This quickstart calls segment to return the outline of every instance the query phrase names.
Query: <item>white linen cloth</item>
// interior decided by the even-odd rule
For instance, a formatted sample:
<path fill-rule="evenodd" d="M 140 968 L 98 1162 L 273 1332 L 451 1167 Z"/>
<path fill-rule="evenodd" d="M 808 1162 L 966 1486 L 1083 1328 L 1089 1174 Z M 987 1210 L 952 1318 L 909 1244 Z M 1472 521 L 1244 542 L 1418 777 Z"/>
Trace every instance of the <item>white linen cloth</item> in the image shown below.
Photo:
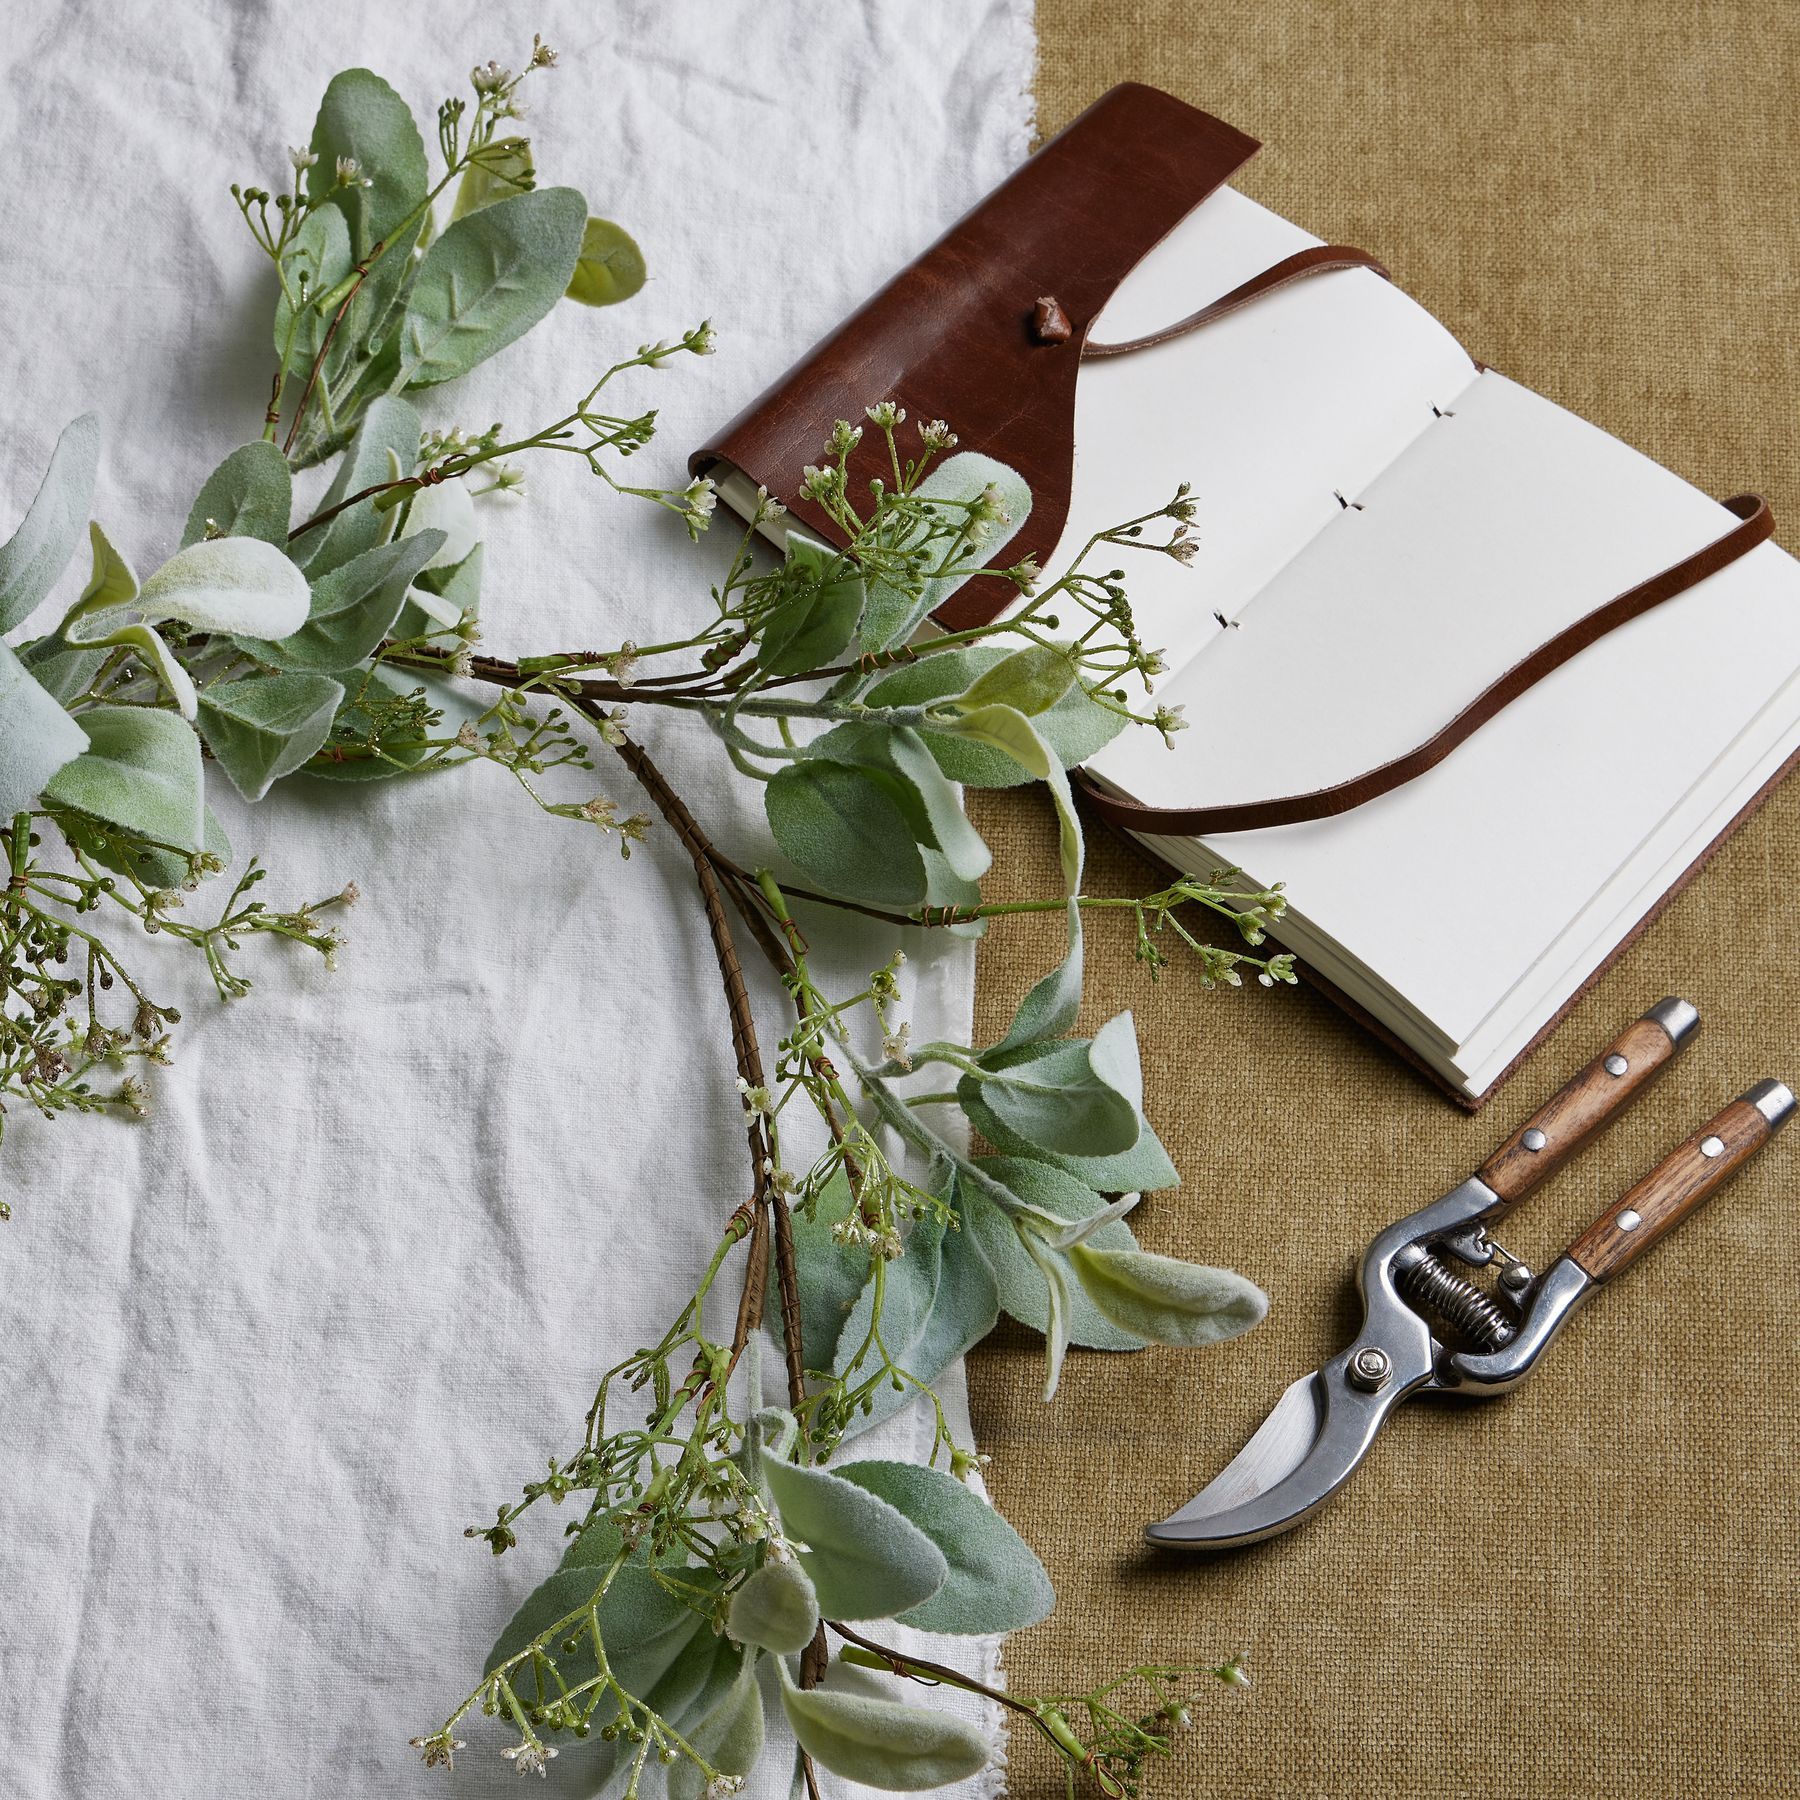
<path fill-rule="evenodd" d="M 519 1548 L 497 1561 L 461 1534 L 572 1446 L 600 1370 L 665 1328 L 746 1185 L 720 985 L 685 857 L 661 825 L 627 863 L 586 828 L 542 816 L 493 768 L 425 781 L 348 789 L 298 782 L 254 810 L 211 784 L 238 855 L 266 858 L 268 898 L 295 902 L 361 884 L 339 973 L 275 941 L 245 946 L 254 995 L 222 1008 L 193 957 L 144 939 L 135 963 L 186 1014 L 146 1123 L 9 1115 L 0 1182 L 16 1216 L 0 1230 L 0 1790 L 17 1800 L 491 1794 L 511 1781 L 498 1725 L 472 1715 L 454 1776 L 424 1771 L 408 1747 L 473 1686 L 492 1638 L 557 1558 L 564 1513 L 528 1513 Z M 175 548 L 193 494 L 228 449 L 258 434 L 269 377 L 272 277 L 235 216 L 230 181 L 281 188 L 330 74 L 363 63 L 395 83 L 431 139 L 435 104 L 490 55 L 517 68 L 538 28 L 562 61 L 526 85 L 541 181 L 573 183 L 644 245 L 652 281 L 630 304 L 599 313 L 569 305 L 466 382 L 424 397 L 427 423 L 529 427 L 559 415 L 613 357 L 711 316 L 720 353 L 621 383 L 620 402 L 661 406 L 659 440 L 630 465 L 634 479 L 677 482 L 686 452 L 1026 153 L 1033 41 L 1029 0 L 854 7 L 543 4 L 512 16 L 462 0 L 407 5 L 67 4 L 9 10 L 0 127 L 0 377 L 8 450 L 0 469 L 0 536 L 19 518 L 65 420 L 97 407 L 106 427 L 96 512 L 142 576 Z M 704 616 L 725 545 L 690 547 L 671 518 L 545 456 L 528 465 L 529 499 L 487 512 L 486 644 L 497 653 L 659 639 Z M 720 841 L 755 857 L 760 803 L 692 720 L 633 721 Z M 973 953 L 948 940 L 911 946 L 906 988 L 924 1036 L 967 1035 Z M 853 974 L 885 961 L 894 939 L 871 931 L 834 961 Z M 592 781 L 633 811 L 643 799 L 604 756 Z M 572 1750 L 547 1791 L 582 1791 Z M 918 1454 L 929 1437 L 917 1420 L 888 1454 Z"/>

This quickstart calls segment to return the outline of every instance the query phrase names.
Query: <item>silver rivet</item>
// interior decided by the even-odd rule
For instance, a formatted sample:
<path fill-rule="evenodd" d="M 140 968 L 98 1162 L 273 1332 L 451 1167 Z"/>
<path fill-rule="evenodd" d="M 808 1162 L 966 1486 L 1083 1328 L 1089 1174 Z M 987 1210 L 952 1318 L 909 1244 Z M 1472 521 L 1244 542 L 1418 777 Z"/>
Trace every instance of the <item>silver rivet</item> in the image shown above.
<path fill-rule="evenodd" d="M 1357 1387 L 1369 1392 L 1377 1391 L 1385 1384 L 1391 1374 L 1391 1361 L 1387 1354 L 1377 1347 L 1368 1347 L 1361 1350 L 1352 1358 L 1348 1371 L 1349 1380 Z"/>
<path fill-rule="evenodd" d="M 1633 1209 L 1627 1208 L 1618 1215 L 1615 1222 L 1617 1229 L 1623 1232 L 1631 1232 L 1637 1230 L 1642 1223 L 1642 1218 L 1640 1213 Z"/>
<path fill-rule="evenodd" d="M 1525 1132 L 1521 1141 L 1526 1150 L 1535 1153 L 1540 1151 L 1545 1147 L 1547 1140 L 1546 1134 L 1539 1128 L 1533 1127 Z"/>
<path fill-rule="evenodd" d="M 1533 1278 L 1531 1269 L 1525 1264 L 1515 1262 L 1502 1271 L 1499 1279 L 1502 1286 L 1511 1293 L 1518 1294 L 1529 1286 Z"/>
<path fill-rule="evenodd" d="M 1614 1052 L 1606 1057 L 1603 1065 L 1607 1073 L 1615 1078 L 1623 1076 L 1628 1070 L 1630 1065 L 1626 1057 L 1621 1054 Z"/>
<path fill-rule="evenodd" d="M 1706 1137 L 1699 1146 L 1701 1154 L 1709 1159 L 1717 1158 L 1724 1152 L 1725 1146 L 1722 1140 L 1715 1135 Z"/>

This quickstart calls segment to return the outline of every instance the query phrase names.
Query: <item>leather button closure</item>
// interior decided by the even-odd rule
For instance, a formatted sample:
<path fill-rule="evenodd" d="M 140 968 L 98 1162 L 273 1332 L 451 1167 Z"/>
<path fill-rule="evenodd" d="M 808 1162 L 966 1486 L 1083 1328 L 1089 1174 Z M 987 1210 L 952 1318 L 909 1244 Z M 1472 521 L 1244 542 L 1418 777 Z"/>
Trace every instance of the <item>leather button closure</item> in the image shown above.
<path fill-rule="evenodd" d="M 1060 344 L 1068 341 L 1073 335 L 1073 327 L 1065 310 L 1055 297 L 1046 295 L 1037 298 L 1032 319 L 1032 332 L 1037 342 L 1045 344 Z"/>

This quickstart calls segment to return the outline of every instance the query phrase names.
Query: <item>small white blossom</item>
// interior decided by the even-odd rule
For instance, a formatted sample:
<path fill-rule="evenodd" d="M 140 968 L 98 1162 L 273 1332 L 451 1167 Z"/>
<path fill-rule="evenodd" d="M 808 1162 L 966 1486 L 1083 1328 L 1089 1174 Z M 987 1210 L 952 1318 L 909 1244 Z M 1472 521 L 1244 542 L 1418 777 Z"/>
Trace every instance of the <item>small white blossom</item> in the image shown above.
<path fill-rule="evenodd" d="M 786 514 L 787 508 L 781 502 L 770 495 L 765 487 L 758 486 L 757 495 L 757 506 L 753 523 L 758 524 L 778 519 Z"/>
<path fill-rule="evenodd" d="M 709 321 L 703 321 L 685 340 L 687 349 L 693 354 L 705 356 L 714 354 L 717 346 L 716 334 Z"/>
<path fill-rule="evenodd" d="M 822 467 L 805 464 L 800 490 L 801 497 L 827 503 L 842 491 L 843 481 L 840 471 L 833 467 Z"/>
<path fill-rule="evenodd" d="M 1027 557 L 1007 571 L 1009 577 L 1023 594 L 1031 594 L 1041 579 L 1042 571 L 1036 557 Z"/>
<path fill-rule="evenodd" d="M 365 187 L 371 185 L 370 181 L 361 175 L 360 166 L 356 158 L 349 156 L 339 156 L 336 160 L 335 168 L 336 178 L 340 185 Z"/>
<path fill-rule="evenodd" d="M 747 1123 L 769 1115 L 771 1108 L 771 1096 L 766 1086 L 752 1086 L 744 1077 L 739 1077 L 737 1083 Z"/>
<path fill-rule="evenodd" d="M 559 56 L 556 50 L 543 43 L 540 37 L 534 35 L 533 51 L 529 66 L 533 68 L 550 68 L 556 65 Z"/>
<path fill-rule="evenodd" d="M 1180 705 L 1157 707 L 1151 721 L 1152 725 L 1163 737 L 1166 743 L 1171 743 L 1174 732 L 1187 728 L 1188 722 L 1184 716 L 1185 707 Z"/>
<path fill-rule="evenodd" d="M 290 146 L 286 152 L 297 174 L 303 172 L 316 164 L 318 160 L 317 154 L 309 149 Z"/>
<path fill-rule="evenodd" d="M 704 1791 L 703 1800 L 728 1800 L 744 1791 L 745 1779 L 742 1775 L 728 1774 L 719 1774 L 712 1779 Z"/>
<path fill-rule="evenodd" d="M 886 430 L 904 422 L 907 416 L 905 411 L 893 399 L 887 399 L 865 409 L 866 417 L 879 428 Z"/>
<path fill-rule="evenodd" d="M 929 451 L 947 451 L 954 448 L 959 440 L 943 419 L 939 418 L 921 426 L 919 432 L 922 445 Z"/>
<path fill-rule="evenodd" d="M 470 74 L 471 84 L 480 95 L 497 92 L 511 80 L 511 73 L 491 58 L 487 63 L 475 65 Z"/>
<path fill-rule="evenodd" d="M 353 880 L 346 883 L 339 896 L 340 901 L 343 905 L 348 906 L 355 904 L 361 896 L 361 891 L 358 884 Z"/>
<path fill-rule="evenodd" d="M 559 1754 L 556 1747 L 543 1744 L 533 1739 L 527 1739 L 517 1745 L 503 1748 L 500 1756 L 514 1761 L 516 1772 L 522 1776 L 532 1773 L 547 1778 L 547 1764 Z"/>
<path fill-rule="evenodd" d="M 618 651 L 602 659 L 603 664 L 612 678 L 622 686 L 631 686 L 636 678 L 636 670 L 639 659 L 637 646 L 633 640 L 626 640 Z"/>
<path fill-rule="evenodd" d="M 887 1060 L 896 1064 L 903 1070 L 910 1070 L 912 1065 L 909 1053 L 910 1023 L 903 1023 L 896 1029 L 883 1037 L 883 1054 Z"/>
<path fill-rule="evenodd" d="M 416 1737 L 410 1740 L 410 1746 L 421 1751 L 424 1764 L 427 1768 L 441 1766 L 448 1770 L 454 1768 L 454 1754 L 466 1747 L 464 1741 L 453 1737 L 446 1728 L 428 1737 Z"/>

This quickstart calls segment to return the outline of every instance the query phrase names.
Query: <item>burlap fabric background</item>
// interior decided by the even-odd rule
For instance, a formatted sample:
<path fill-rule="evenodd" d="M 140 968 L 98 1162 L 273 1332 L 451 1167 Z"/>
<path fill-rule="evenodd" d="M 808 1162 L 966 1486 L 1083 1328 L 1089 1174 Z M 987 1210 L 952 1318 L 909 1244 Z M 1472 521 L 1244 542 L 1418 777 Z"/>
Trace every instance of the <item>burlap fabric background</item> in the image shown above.
<path fill-rule="evenodd" d="M 1668 991 L 1701 1006 L 1704 1032 L 1642 1108 L 1514 1218 L 1504 1241 L 1539 1266 L 1686 1131 L 1759 1076 L 1800 1080 L 1794 881 L 1800 873 L 1800 781 L 1754 819 L 1478 1120 L 1462 1116 L 1315 995 L 1207 992 L 1178 964 L 1155 986 L 1133 966 L 1125 932 L 1097 922 L 1090 952 L 1090 1019 L 1133 1008 L 1143 1037 L 1151 1111 L 1186 1180 L 1139 1209 L 1144 1241 L 1251 1272 L 1273 1296 L 1270 1319 L 1246 1340 L 1211 1352 L 1075 1357 L 1053 1410 L 1041 1407 L 1036 1339 L 1004 1333 L 975 1360 L 977 1423 L 1000 1503 L 1045 1557 L 1062 1598 L 1051 1622 L 1012 1641 L 1010 1678 L 1021 1690 L 1074 1686 L 1108 1665 L 1249 1651 L 1254 1688 L 1207 1694 L 1157 1795 L 1766 1795 L 1799 1793 L 1792 1656 L 1797 1607 L 1795 1191 L 1800 1188 L 1800 1129 L 1775 1145 L 1706 1211 L 1603 1295 L 1516 1396 L 1478 1408 L 1403 1411 L 1346 1495 L 1301 1531 L 1216 1563 L 1154 1560 L 1138 1550 L 1138 1526 L 1191 1495 L 1237 1447 L 1291 1377 L 1339 1347 L 1354 1321 L 1350 1270 L 1375 1228 L 1457 1179 L 1622 1022 Z M 1108 4 L 1041 0 L 1040 123 L 1051 132 L 1111 83 L 1131 77 L 1161 84 L 1264 140 L 1241 186 L 1328 238 L 1368 247 L 1479 356 L 1622 436 L 1711 492 L 1759 487 L 1800 549 L 1800 9 L 1762 5 L 1415 3 Z M 980 995 L 990 1037 L 1054 947 L 1054 931 L 1011 926 L 987 942 Z M 1053 885 L 1047 824 L 1035 805 L 999 798 L 982 809 L 1019 890 Z M 1488 874 L 1530 905 L 1556 882 L 1525 845 L 1495 844 Z M 1096 887 L 1149 891 L 1157 871 L 1094 831 Z M 1020 1735 L 1013 1792 L 1027 1800 L 1061 1791 Z M 1394 930 L 1439 897 L 1395 890 Z M 1605 770 L 1571 771 L 1605 805 Z"/>

